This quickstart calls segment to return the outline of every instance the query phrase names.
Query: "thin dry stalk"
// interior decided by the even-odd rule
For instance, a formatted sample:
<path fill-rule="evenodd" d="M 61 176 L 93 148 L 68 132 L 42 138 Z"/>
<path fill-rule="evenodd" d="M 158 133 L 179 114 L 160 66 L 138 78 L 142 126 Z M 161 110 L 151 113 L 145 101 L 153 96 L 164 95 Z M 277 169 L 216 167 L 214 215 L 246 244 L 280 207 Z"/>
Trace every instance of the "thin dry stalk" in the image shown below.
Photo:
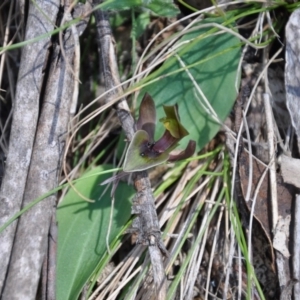
<path fill-rule="evenodd" d="M 294 226 L 293 247 L 293 263 L 292 261 L 293 269 L 293 275 L 295 280 L 297 280 L 297 281 L 294 286 L 294 299 L 300 299 L 300 195 L 298 194 L 297 193 L 295 201 L 294 220 Z"/>
<path fill-rule="evenodd" d="M 195 240 L 200 240 L 200 236 L 204 230 L 204 235 L 201 240 L 201 244 L 199 244 L 199 250 L 195 250 L 194 256 L 197 252 L 197 258 L 195 262 L 190 264 L 192 268 L 190 274 L 188 281 L 190 283 L 186 284 L 185 295 L 188 299 L 192 299 L 193 290 L 198 274 L 202 260 L 204 251 L 209 228 L 209 216 L 211 212 L 213 205 L 210 203 L 206 203 L 204 210 L 204 215 L 202 219 L 201 226 L 200 225 L 198 236 Z M 215 183 L 211 194 L 210 201 L 215 201 L 220 187 L 220 179 L 218 176 Z M 215 172 L 219 172 L 222 166 L 220 163 L 215 170 Z M 207 270 L 209 275 L 210 271 L 211 270 Z M 209 280 L 209 277 L 206 279 Z"/>
<path fill-rule="evenodd" d="M 100 284 L 97 288 L 89 298 L 89 300 L 93 300 L 97 297 L 103 299 L 104 299 L 106 294 L 111 290 L 112 292 L 118 285 L 115 279 L 117 276 L 118 280 L 121 278 L 128 268 L 128 264 L 129 266 L 133 260 L 133 257 L 135 257 L 138 255 L 139 247 L 135 247 L 127 256 L 124 260 L 119 263 L 109 274 L 104 280 L 98 280 Z"/>
<path fill-rule="evenodd" d="M 2 96 L 2 92 L 6 93 L 10 92 L 12 104 L 14 101 L 14 91 L 15 85 L 13 73 L 13 68 L 9 68 L 10 62 L 10 57 L 5 50 L 1 51 L 0 52 L 0 101 L 6 102 L 6 95 Z M 13 27 L 13 21 L 14 17 L 13 12 L 13 8 L 15 8 L 15 3 L 6 1 L 6 3 L 4 2 L 2 6 L 9 5 L 9 9 L 6 21 L 3 17 L 0 21 L 1 36 L 3 36 L 3 48 L 13 43 L 13 37 L 9 42 L 9 36 L 11 27 Z M 0 122 L 0 131 L 1 129 L 0 144 L 1 151 L 6 157 L 8 150 L 7 132 L 6 132 L 12 116 L 12 111 L 11 109 L 4 125 L 1 118 Z M 8 87 L 9 91 L 5 90 L 2 86 L 4 75 L 8 78 Z M 20 27 L 18 27 L 17 32 L 19 31 Z M 0 176 L 3 176 L 2 171 Z M 4 68 L 6 64 L 6 69 Z"/>
<path fill-rule="evenodd" d="M 122 281 L 118 286 L 114 292 L 106 299 L 109 300 L 117 299 L 117 296 L 121 291 L 131 280 L 137 276 L 140 272 L 142 268 L 140 267 L 136 269 L 125 279 L 127 280 L 122 280 Z M 98 297 L 97 300 L 100 300 L 104 298 Z"/>
<path fill-rule="evenodd" d="M 252 149 L 250 133 L 246 117 L 246 116 L 243 110 L 242 112 L 243 116 L 243 123 L 245 127 L 247 138 L 248 143 L 249 159 L 249 173 L 247 189 L 245 197 L 245 201 L 248 202 L 250 199 L 251 191 L 252 191 L 253 173 L 253 162 Z"/>
<path fill-rule="evenodd" d="M 194 241 L 201 240 L 199 244 L 198 242 L 197 245 L 194 251 L 193 256 L 189 264 L 190 271 L 185 273 L 187 274 L 186 275 L 184 279 L 184 283 L 185 289 L 183 289 L 183 293 L 185 298 L 187 299 L 191 299 L 193 298 L 193 294 L 195 283 L 199 273 L 200 267 L 202 261 L 205 248 L 206 241 L 208 236 L 209 227 L 208 218 L 212 205 L 210 204 L 206 204 L 206 206 L 204 216 L 199 230 L 198 235 Z M 202 240 L 200 237 L 200 235 L 203 235 Z"/>
<path fill-rule="evenodd" d="M 232 273 L 232 269 L 233 259 L 235 254 L 236 240 L 235 236 L 234 227 L 232 223 L 233 221 L 231 218 L 230 229 L 230 236 L 228 241 L 225 241 L 225 243 L 230 243 L 228 256 L 227 263 L 225 267 L 226 269 L 226 273 L 224 285 L 223 294 L 223 299 L 227 299 L 228 298 L 229 282 L 230 277 Z"/>
<path fill-rule="evenodd" d="M 187 183 L 203 166 L 202 164 L 201 164 L 191 171 L 187 168 L 180 178 L 179 182 L 177 183 L 174 191 L 170 197 L 167 204 L 166 204 L 165 208 L 161 214 L 160 220 L 160 224 L 161 226 L 165 224 L 171 217 L 174 213 L 177 207 L 182 199 L 182 192 Z M 173 223 L 169 233 L 173 232 L 175 227 L 177 227 L 177 221 L 174 220 L 174 225 Z M 193 192 L 195 194 L 200 190 L 205 186 L 205 183 L 203 183 L 197 188 L 195 193 Z M 189 194 L 185 200 L 186 201 L 190 200 L 190 195 Z M 207 183 L 210 179 L 206 179 L 205 182 Z M 166 240 L 166 244 L 167 242 L 169 240 Z"/>
<path fill-rule="evenodd" d="M 243 118 L 243 123 L 245 127 L 248 142 L 249 160 L 249 178 L 247 187 L 247 191 L 245 196 L 245 200 L 246 202 L 250 201 L 250 197 L 252 189 L 253 175 L 253 163 L 252 148 L 250 134 L 248 125 L 245 113 L 242 110 Z M 252 240 L 253 218 L 253 214 L 251 214 L 250 217 L 249 225 L 248 244 L 248 259 L 251 264 L 252 261 Z M 251 212 L 254 212 L 255 204 L 256 202 L 254 198 Z"/>
<path fill-rule="evenodd" d="M 225 201 L 223 201 L 224 206 L 221 206 L 221 210 L 219 214 L 217 223 L 215 227 L 215 232 L 213 242 L 209 264 L 207 270 L 208 274 L 207 275 L 207 279 L 205 293 L 205 299 L 208 299 L 209 287 L 209 286 L 211 282 L 211 273 L 215 250 L 217 246 L 220 230 L 221 221 L 223 217 L 224 208 L 225 204 Z"/>
<path fill-rule="evenodd" d="M 56 256 L 57 250 L 57 246 L 58 232 L 56 220 L 56 215 L 53 207 L 53 209 L 52 217 L 51 221 L 48 240 L 48 254 L 46 258 L 47 259 L 48 259 L 47 267 L 48 267 L 46 271 L 47 276 L 46 280 L 47 284 L 46 283 L 47 290 L 46 294 L 47 296 L 46 300 L 55 300 L 56 298 L 56 273 L 57 267 L 56 269 L 57 263 Z"/>
<path fill-rule="evenodd" d="M 269 94 L 265 93 L 263 95 L 264 103 L 266 118 L 267 130 L 268 144 L 270 164 L 269 174 L 271 191 L 270 190 L 271 195 L 271 199 L 272 203 L 271 202 L 272 212 L 272 226 L 273 230 L 275 230 L 278 220 L 278 207 L 277 190 L 276 169 L 275 156 L 276 158 L 275 149 L 275 144 L 274 146 L 275 138 L 273 122 L 273 114 Z"/>
<path fill-rule="evenodd" d="M 121 284 L 123 288 L 129 280 L 128 278 L 132 276 L 131 272 L 137 263 L 139 258 L 142 254 L 143 250 L 141 247 L 135 247 L 129 254 L 122 265 L 120 270 L 112 280 L 108 287 L 107 292 L 109 291 L 111 297 L 114 296 L 112 295 L 117 296 L 121 289 L 119 288 Z M 106 293 L 102 292 L 102 297 L 104 297 Z M 139 273 L 142 269 L 138 268 L 137 268 Z M 134 274 L 138 271 L 134 270 Z"/>
<path fill-rule="evenodd" d="M 205 201 L 209 192 L 207 189 L 203 189 L 203 191 L 199 192 L 199 196 L 197 197 L 196 201 L 194 201 L 189 209 L 189 213 L 187 217 L 183 220 L 180 221 L 183 223 L 180 229 L 180 231 L 176 240 L 172 248 L 171 256 L 170 257 L 167 262 L 167 269 L 166 267 L 167 272 L 169 272 L 175 259 L 175 255 L 174 254 L 178 252 L 179 246 L 182 241 L 183 236 L 184 236 L 188 229 L 191 223 L 193 217 L 197 210 Z"/>
<path fill-rule="evenodd" d="M 76 175 L 77 175 L 79 170 L 86 161 L 86 160 L 93 152 L 103 141 L 108 135 L 115 126 L 114 124 L 110 124 L 107 120 L 100 128 L 96 135 L 92 131 L 88 136 L 83 139 L 85 143 L 89 138 L 91 141 L 86 147 L 85 152 L 80 158 L 76 166 L 74 166 L 72 170 L 68 173 L 68 178 L 70 180 L 74 179 Z M 74 148 L 72 152 L 75 152 L 79 146 L 83 144 L 82 139 L 79 143 L 79 145 Z M 62 194 L 64 194 L 59 198 L 63 199 L 63 195 L 65 194 L 68 189 L 67 187 L 63 192 Z M 60 184 L 66 183 L 67 179 L 63 179 Z"/>
<path fill-rule="evenodd" d="M 10 5 L 7 22 L 5 30 L 3 45 L 3 47 L 7 46 L 8 42 L 9 34 L 11 23 L 12 12 L 14 4 L 13 0 L 10 4 Z M 1 55 L 0 64 L 0 86 L 2 85 L 2 81 L 4 68 L 4 64 L 6 57 L 7 52 L 5 52 Z"/>

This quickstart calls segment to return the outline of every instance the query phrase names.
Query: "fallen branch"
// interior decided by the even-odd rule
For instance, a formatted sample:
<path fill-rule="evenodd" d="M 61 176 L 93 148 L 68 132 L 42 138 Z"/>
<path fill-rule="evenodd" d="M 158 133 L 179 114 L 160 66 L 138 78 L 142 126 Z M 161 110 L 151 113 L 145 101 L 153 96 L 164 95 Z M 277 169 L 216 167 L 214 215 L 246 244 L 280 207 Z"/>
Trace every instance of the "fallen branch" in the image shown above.
<path fill-rule="evenodd" d="M 22 175 L 21 182 L 22 188 L 13 187 L 18 196 L 11 201 L 21 200 L 24 207 L 40 196 L 57 187 L 61 169 L 62 156 L 66 141 L 75 81 L 73 74 L 68 66 L 72 66 L 74 58 L 75 48 L 71 29 L 67 29 L 64 34 L 63 43 L 59 45 L 57 37 L 53 37 L 51 42 L 47 39 L 42 39 L 38 42 L 30 45 L 29 49 L 24 48 L 21 62 L 25 67 L 20 72 L 17 91 L 20 85 L 23 90 L 18 94 L 14 114 L 17 124 L 13 124 L 17 129 L 16 137 L 13 130 L 10 139 L 9 155 L 20 155 L 15 159 L 13 167 L 17 169 L 14 175 L 18 177 L 13 181 L 19 183 L 19 176 Z M 51 195 L 21 215 L 16 232 L 11 224 L 0 236 L 5 240 L 7 231 L 12 233 L 8 238 L 13 239 L 11 252 L 4 257 L 4 252 L 0 251 L 2 263 L 7 258 L 9 262 L 8 267 L 2 270 L 1 276 L 5 278 L 1 299 L 35 299 L 40 281 L 42 285 L 40 299 L 55 299 L 56 234 L 55 210 L 57 199 L 56 195 Z M 52 30 L 58 16 L 59 1 L 46 4 L 41 0 L 36 3 L 30 3 L 30 14 L 34 21 L 29 20 L 27 25 L 28 31 L 40 28 L 35 35 L 39 35 Z M 9 194 L 5 185 L 2 190 L 5 197 L 14 197 L 14 193 Z M 33 147 L 24 152 L 24 147 L 29 147 L 29 137 Z M 40 280 L 42 266 L 45 266 L 42 275 L 44 279 Z M 65 48 L 65 56 L 61 55 L 61 48 Z M 10 215 L 14 214 L 15 210 L 7 210 Z M 33 38 L 27 32 L 26 39 Z M 24 135 L 27 139 L 27 144 L 23 140 Z M 19 211 L 21 203 L 17 203 Z M 27 167 L 26 174 L 23 164 Z M 52 50 L 47 55 L 48 48 Z M 24 103 L 30 104 L 24 108 Z M 34 114 L 32 121 L 29 117 Z M 23 150 L 22 156 L 18 153 Z M 81 29 L 83 24 L 79 22 Z"/>
<path fill-rule="evenodd" d="M 42 89 L 44 71 L 43 67 L 47 56 L 50 40 L 50 36 L 31 44 L 27 44 L 22 50 L 21 60 L 16 91 L 15 102 L 13 108 L 13 116 L 4 178 L 3 179 L 0 194 L 0 225 L 2 225 L 16 213 L 20 210 L 22 203 L 26 185 L 31 159 L 38 118 L 40 93 Z M 53 30 L 59 8 L 60 0 L 46 2 L 38 0 L 34 3 L 30 3 L 26 28 L 25 40 L 30 40 Z M 11 255 L 17 224 L 16 220 L 0 234 L 0 295 L 3 288 Z M 44 11 L 48 12 L 45 19 Z M 16 285 L 11 288 L 16 291 Z"/>
<path fill-rule="evenodd" d="M 154 204 L 155 200 L 151 188 L 150 181 L 148 177 L 147 171 L 133 173 L 133 177 L 134 181 L 134 185 L 137 192 L 133 202 L 132 213 L 137 215 L 132 226 L 132 231 L 137 234 L 137 242 L 148 246 L 153 272 L 153 276 L 156 292 L 156 299 L 166 299 L 166 281 L 163 263 L 162 254 L 167 255 L 167 252 L 161 239 L 161 234 L 157 215 Z M 113 39 L 107 14 L 100 10 L 96 10 L 95 15 L 97 27 L 98 41 L 98 51 L 100 56 L 101 66 L 101 71 L 103 72 L 105 85 L 106 90 L 112 90 L 107 97 L 106 102 L 112 101 L 115 96 L 120 96 L 123 92 L 120 87 L 120 82 L 114 49 Z M 115 108 L 119 119 L 128 141 L 132 140 L 135 130 L 135 123 L 125 98 L 123 98 L 113 107 Z M 101 1 L 94 1 L 93 5 L 96 6 Z"/>

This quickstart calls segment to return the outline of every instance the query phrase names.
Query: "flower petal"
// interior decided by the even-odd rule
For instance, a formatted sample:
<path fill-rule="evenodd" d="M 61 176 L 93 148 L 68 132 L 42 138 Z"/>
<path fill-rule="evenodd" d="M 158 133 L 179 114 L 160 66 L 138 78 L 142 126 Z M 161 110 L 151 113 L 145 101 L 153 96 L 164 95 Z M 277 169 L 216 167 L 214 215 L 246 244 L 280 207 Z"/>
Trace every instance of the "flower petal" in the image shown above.
<path fill-rule="evenodd" d="M 168 161 L 171 162 L 182 160 L 190 157 L 194 154 L 196 147 L 196 142 L 194 140 L 190 140 L 185 150 L 184 150 L 177 154 L 170 154 L 169 157 Z"/>
<path fill-rule="evenodd" d="M 170 131 L 171 135 L 179 140 L 188 135 L 189 134 L 188 132 L 180 122 L 180 120 L 178 112 L 178 104 L 171 106 L 163 106 L 166 116 L 166 117 L 160 119 L 160 120 L 164 125 L 166 129 Z"/>
<path fill-rule="evenodd" d="M 156 121 L 156 111 L 154 102 L 151 96 L 147 93 L 146 93 L 143 98 L 139 109 L 139 117 L 137 123 L 137 130 L 143 130 L 147 132 L 149 136 L 149 140 L 152 144 L 154 140 L 154 136 Z"/>
<path fill-rule="evenodd" d="M 170 132 L 169 130 L 165 130 L 164 134 L 163 135 L 153 146 L 153 150 L 160 153 L 167 151 L 169 153 L 177 146 L 179 139 L 175 138 Z"/>

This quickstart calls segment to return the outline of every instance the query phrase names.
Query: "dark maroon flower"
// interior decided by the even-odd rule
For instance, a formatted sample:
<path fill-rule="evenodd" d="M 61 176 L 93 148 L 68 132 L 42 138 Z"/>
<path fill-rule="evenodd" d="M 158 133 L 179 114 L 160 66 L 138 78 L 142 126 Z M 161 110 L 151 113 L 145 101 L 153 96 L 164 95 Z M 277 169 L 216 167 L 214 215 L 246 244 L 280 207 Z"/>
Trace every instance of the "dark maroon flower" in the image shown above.
<path fill-rule="evenodd" d="M 139 117 L 136 124 L 137 130 L 128 148 L 123 168 L 124 172 L 132 172 L 145 170 L 162 163 L 166 161 L 175 161 L 187 158 L 193 155 L 195 151 L 196 145 L 195 141 L 190 140 L 185 150 L 184 150 L 177 154 L 171 153 L 178 145 L 178 144 L 181 139 L 189 134 L 180 122 L 177 105 L 171 106 L 163 106 L 166 116 L 160 120 L 166 129 L 162 137 L 156 142 L 154 142 L 154 136 L 156 121 L 156 111 L 154 102 L 150 95 L 146 93 L 141 103 L 139 111 Z"/>

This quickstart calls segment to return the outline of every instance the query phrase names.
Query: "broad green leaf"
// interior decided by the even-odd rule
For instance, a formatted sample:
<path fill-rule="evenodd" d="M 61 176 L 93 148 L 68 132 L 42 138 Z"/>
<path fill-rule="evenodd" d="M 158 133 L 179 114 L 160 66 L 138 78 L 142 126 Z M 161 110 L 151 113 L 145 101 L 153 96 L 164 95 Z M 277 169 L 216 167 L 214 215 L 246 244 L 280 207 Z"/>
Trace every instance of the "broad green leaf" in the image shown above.
<path fill-rule="evenodd" d="M 121 0 L 108 0 L 103 3 L 97 6 L 101 9 L 104 10 L 121 10 L 128 9 L 136 7 L 140 7 L 143 3 L 142 4 L 142 0 L 125 0 L 119 1 Z"/>
<path fill-rule="evenodd" d="M 179 9 L 173 4 L 173 1 L 161 0 L 150 0 L 146 1 L 144 0 L 144 3 L 149 2 L 147 3 L 150 3 L 145 6 L 158 15 L 168 17 L 173 17 L 180 13 Z"/>
<path fill-rule="evenodd" d="M 135 28 L 136 26 L 135 38 L 138 39 L 144 32 L 146 28 L 150 22 L 150 16 L 149 12 L 144 12 L 137 15 L 136 21 Z"/>
<path fill-rule="evenodd" d="M 109 22 L 112 28 L 115 29 L 122 25 L 123 24 L 127 21 L 129 21 L 131 17 L 131 13 L 130 10 L 122 10 L 124 11 L 114 12 L 110 12 L 109 17 Z"/>
<path fill-rule="evenodd" d="M 73 189 L 70 190 L 58 208 L 57 214 L 58 224 L 58 248 L 57 281 L 57 300 L 76 300 L 84 285 L 87 281 L 106 251 L 106 239 L 108 232 L 111 205 L 110 188 L 102 195 L 106 187 L 98 185 L 112 174 L 98 175 L 103 171 L 111 169 L 112 165 L 103 165 L 88 172 L 83 176 L 86 177 L 75 184 L 76 189 L 85 196 L 96 201 L 93 203 L 89 203 L 79 197 Z M 115 204 L 110 235 L 110 242 L 116 238 L 124 225 L 129 219 L 131 206 L 130 199 L 133 195 L 133 188 L 124 183 L 120 182 L 115 195 Z"/>
<path fill-rule="evenodd" d="M 201 28 L 182 37 L 177 44 L 181 43 L 183 46 L 178 52 L 179 57 L 184 63 L 208 100 L 210 104 L 218 116 L 223 122 L 230 112 L 237 95 L 237 91 L 235 85 L 239 78 L 238 65 L 240 57 L 240 41 L 234 36 L 225 32 L 218 34 L 209 33 L 213 28 L 213 24 L 212 27 Z M 143 88 L 139 94 L 138 105 L 146 91 L 154 98 L 158 118 L 163 117 L 163 105 L 171 105 L 178 104 L 178 112 L 180 116 L 180 121 L 190 134 L 180 141 L 179 148 L 184 149 L 190 140 L 195 140 L 197 144 L 197 150 L 203 148 L 215 135 L 218 131 L 220 127 L 217 121 L 213 118 L 212 113 L 207 111 L 203 106 L 204 101 L 202 97 L 198 94 L 199 100 L 195 97 L 196 90 L 191 79 L 181 65 L 177 57 L 171 55 L 159 69 L 140 82 L 142 84 L 154 79 L 159 79 Z M 156 127 L 155 136 L 156 140 L 161 137 L 165 129 L 163 124 L 159 123 Z M 216 22 L 216 19 L 204 20 L 203 24 L 207 24 L 211 22 Z M 181 42 L 191 40 L 188 44 Z M 170 72 L 174 72 L 169 76 Z"/>
<path fill-rule="evenodd" d="M 163 16 L 170 17 L 177 16 L 175 15 L 179 13 L 179 11 L 173 3 L 169 0 L 170 1 L 162 0 L 106 0 L 105 2 L 100 5 L 99 6 L 100 9 L 105 10 L 123 10 L 133 8 L 147 8 L 158 15 Z"/>
<path fill-rule="evenodd" d="M 113 29 L 117 28 L 126 22 L 133 22 L 131 35 L 136 39 L 138 39 L 144 32 L 147 26 L 150 22 L 150 12 L 148 11 L 144 12 L 142 9 L 140 13 L 139 10 L 135 10 L 138 11 L 138 12 L 134 20 L 132 20 L 131 11 L 129 10 L 122 10 L 114 13 L 110 12 L 110 19 L 109 17 L 110 24 Z"/>

